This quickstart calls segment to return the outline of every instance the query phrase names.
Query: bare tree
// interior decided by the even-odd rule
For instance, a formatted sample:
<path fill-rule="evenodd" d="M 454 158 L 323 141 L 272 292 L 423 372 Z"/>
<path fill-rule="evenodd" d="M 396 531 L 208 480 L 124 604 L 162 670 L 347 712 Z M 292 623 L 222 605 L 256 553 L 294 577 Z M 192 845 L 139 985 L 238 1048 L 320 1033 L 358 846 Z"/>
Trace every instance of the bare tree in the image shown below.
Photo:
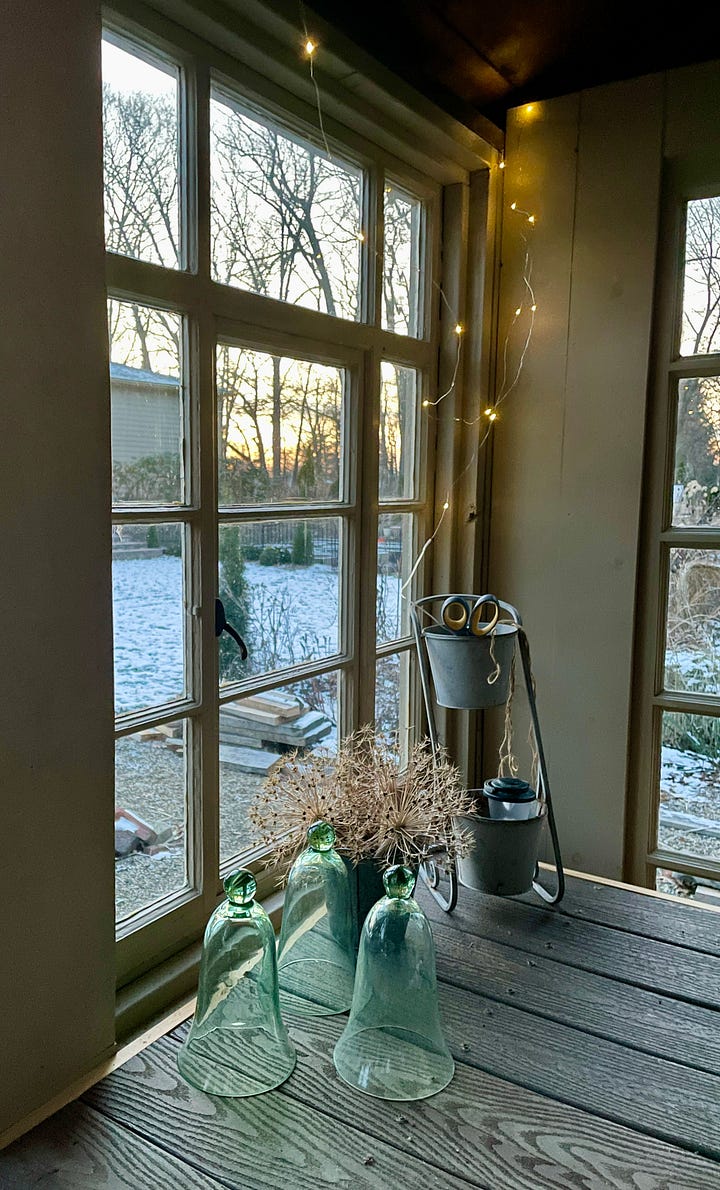
<path fill-rule="evenodd" d="M 213 263 L 216 278 L 280 300 L 306 305 L 337 316 L 355 318 L 359 307 L 359 216 L 360 178 L 353 172 L 332 162 L 317 151 L 299 143 L 221 103 L 213 103 L 213 185 L 212 189 Z"/>
<path fill-rule="evenodd" d="M 685 255 L 685 291 L 683 307 L 683 341 L 685 354 L 696 354 L 720 349 L 720 196 L 689 202 L 687 206 Z"/>
<path fill-rule="evenodd" d="M 114 90 L 105 83 L 103 96 L 105 215 L 106 245 L 112 251 L 165 265 L 176 266 L 179 261 L 178 228 L 178 170 L 177 115 L 175 107 L 169 100 L 137 91 L 128 94 Z"/>

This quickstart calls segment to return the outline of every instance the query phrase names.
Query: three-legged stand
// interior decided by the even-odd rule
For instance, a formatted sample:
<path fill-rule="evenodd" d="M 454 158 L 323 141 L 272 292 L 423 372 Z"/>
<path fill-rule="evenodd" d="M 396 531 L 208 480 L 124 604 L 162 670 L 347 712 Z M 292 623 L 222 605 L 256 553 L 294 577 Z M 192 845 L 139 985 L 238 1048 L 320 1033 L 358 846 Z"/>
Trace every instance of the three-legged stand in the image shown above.
<path fill-rule="evenodd" d="M 544 886 L 539 880 L 540 868 L 537 862 L 532 883 L 533 890 L 547 903 L 556 904 L 563 898 L 565 886 L 564 875 L 536 703 L 528 638 L 523 629 L 520 615 L 514 607 L 490 594 L 484 596 L 466 595 L 428 596 L 415 601 L 411 608 L 411 617 L 419 661 L 422 687 L 431 745 L 436 754 L 440 746 L 434 709 L 433 683 L 426 646 L 417 609 L 439 600 L 458 599 L 474 603 L 491 603 L 506 612 L 517 627 L 518 644 L 531 718 L 532 730 L 539 762 L 539 797 L 546 807 L 556 870 L 556 886 L 554 891 Z M 449 890 L 446 898 L 441 890 L 438 864 L 432 860 L 424 865 L 422 875 L 433 896 L 446 912 L 452 911 L 457 904 L 458 882 L 455 866 L 451 864 L 448 871 Z"/>

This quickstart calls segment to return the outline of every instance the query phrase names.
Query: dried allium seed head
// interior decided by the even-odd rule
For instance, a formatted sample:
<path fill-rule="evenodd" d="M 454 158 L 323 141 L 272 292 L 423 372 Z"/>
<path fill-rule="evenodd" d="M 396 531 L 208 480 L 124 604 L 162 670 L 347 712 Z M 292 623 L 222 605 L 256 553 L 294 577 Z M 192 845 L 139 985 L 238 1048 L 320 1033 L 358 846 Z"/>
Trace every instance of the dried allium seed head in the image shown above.
<path fill-rule="evenodd" d="M 307 827 L 320 817 L 331 821 L 336 831 L 337 849 L 355 863 L 363 859 L 418 864 L 434 853 L 449 861 L 469 850 L 469 838 L 455 827 L 455 818 L 472 810 L 472 802 L 464 788 L 459 773 L 443 748 L 433 752 L 429 740 L 420 740 L 411 750 L 404 769 L 396 753 L 377 737 L 369 724 L 342 740 L 337 752 L 294 753 L 267 777 L 262 790 L 248 812 L 257 841 L 273 850 L 275 864 L 291 861 L 305 848 Z"/>

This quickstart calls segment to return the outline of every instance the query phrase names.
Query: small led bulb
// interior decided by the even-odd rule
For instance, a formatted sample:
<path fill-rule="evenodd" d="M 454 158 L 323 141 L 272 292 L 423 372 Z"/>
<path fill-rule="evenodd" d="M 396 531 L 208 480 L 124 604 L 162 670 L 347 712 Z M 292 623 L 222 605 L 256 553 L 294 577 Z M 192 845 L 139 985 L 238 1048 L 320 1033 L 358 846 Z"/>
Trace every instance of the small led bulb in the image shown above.
<path fill-rule="evenodd" d="M 462 335 L 464 329 L 462 325 L 458 323 L 457 325 L 456 323 L 454 330 L 455 334 L 459 336 Z"/>
<path fill-rule="evenodd" d="M 512 202 L 510 206 L 510 209 L 514 211 L 517 207 L 517 203 L 516 202 Z"/>
<path fill-rule="evenodd" d="M 317 49 L 317 45 L 310 39 L 305 42 L 304 47 L 306 53 L 310 58 L 315 53 Z"/>

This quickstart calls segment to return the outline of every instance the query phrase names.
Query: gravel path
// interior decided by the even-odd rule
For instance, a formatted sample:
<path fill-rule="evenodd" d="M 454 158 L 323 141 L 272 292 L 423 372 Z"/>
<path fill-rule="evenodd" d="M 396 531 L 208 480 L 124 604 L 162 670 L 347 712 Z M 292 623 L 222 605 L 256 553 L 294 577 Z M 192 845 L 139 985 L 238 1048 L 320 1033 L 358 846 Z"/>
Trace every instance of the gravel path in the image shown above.
<path fill-rule="evenodd" d="M 119 920 L 163 897 L 184 887 L 186 883 L 185 841 L 186 837 L 185 765 L 183 753 L 173 751 L 163 741 L 143 741 L 136 737 L 127 737 L 118 741 L 116 775 L 116 805 L 141 817 L 157 832 L 170 828 L 172 833 L 163 850 L 154 855 L 136 853 L 116 860 L 116 915 Z M 262 785 L 263 777 L 241 772 L 233 766 L 224 763 L 221 767 L 220 846 L 222 859 L 228 858 L 243 851 L 248 845 L 247 809 Z"/>

